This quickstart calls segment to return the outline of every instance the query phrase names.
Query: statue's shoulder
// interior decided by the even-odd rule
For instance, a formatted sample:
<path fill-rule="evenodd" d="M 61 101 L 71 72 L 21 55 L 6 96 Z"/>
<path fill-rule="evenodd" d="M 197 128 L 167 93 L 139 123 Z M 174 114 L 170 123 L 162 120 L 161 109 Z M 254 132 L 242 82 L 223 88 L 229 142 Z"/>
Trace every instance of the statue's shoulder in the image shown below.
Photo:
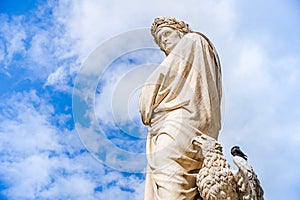
<path fill-rule="evenodd" d="M 203 44 L 203 42 L 209 44 L 211 43 L 209 39 L 203 34 L 199 32 L 190 32 L 192 33 L 188 33 L 184 35 L 184 38 L 186 38 L 194 40 L 200 40 Z"/>
<path fill-rule="evenodd" d="M 202 44 L 205 44 L 211 47 L 212 50 L 216 53 L 215 47 L 214 46 L 210 39 L 205 35 L 203 33 L 199 32 L 192 32 L 187 34 L 184 36 L 188 36 L 187 37 L 196 39 L 197 38 L 201 40 Z"/>
<path fill-rule="evenodd" d="M 201 35 L 196 32 L 190 32 L 192 33 L 188 33 L 184 35 L 185 38 L 196 39 L 198 39 L 202 37 Z"/>

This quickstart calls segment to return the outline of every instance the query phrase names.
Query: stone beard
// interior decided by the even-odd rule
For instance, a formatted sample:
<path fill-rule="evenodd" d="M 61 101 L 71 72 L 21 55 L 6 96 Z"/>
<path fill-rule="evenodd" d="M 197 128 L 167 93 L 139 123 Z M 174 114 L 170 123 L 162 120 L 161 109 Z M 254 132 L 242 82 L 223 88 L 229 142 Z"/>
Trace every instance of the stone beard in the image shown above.
<path fill-rule="evenodd" d="M 148 132 L 147 145 L 146 149 L 148 162 L 144 200 L 193 200 L 200 199 L 196 182 L 196 177 L 202 165 L 203 158 L 200 158 L 198 151 L 194 149 L 191 141 L 193 137 L 205 134 L 217 139 L 221 128 L 221 118 L 220 109 L 222 84 L 221 83 L 221 71 L 219 59 L 216 50 L 210 41 L 201 33 L 193 32 L 189 29 L 187 24 L 178 21 L 173 18 L 156 18 L 152 28 L 152 33 L 157 43 L 167 56 L 164 60 L 149 77 L 142 90 L 139 101 L 139 107 L 143 123 L 148 126 Z"/>

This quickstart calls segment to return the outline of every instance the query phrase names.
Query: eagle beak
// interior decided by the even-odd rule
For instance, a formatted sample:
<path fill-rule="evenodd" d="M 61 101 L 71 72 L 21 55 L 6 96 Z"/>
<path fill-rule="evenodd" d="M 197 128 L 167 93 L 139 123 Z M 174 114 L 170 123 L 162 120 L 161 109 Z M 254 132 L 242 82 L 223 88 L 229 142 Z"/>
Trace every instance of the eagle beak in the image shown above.
<path fill-rule="evenodd" d="M 203 144 L 197 139 L 199 138 L 193 138 L 192 141 L 193 146 L 194 145 L 200 146 Z"/>

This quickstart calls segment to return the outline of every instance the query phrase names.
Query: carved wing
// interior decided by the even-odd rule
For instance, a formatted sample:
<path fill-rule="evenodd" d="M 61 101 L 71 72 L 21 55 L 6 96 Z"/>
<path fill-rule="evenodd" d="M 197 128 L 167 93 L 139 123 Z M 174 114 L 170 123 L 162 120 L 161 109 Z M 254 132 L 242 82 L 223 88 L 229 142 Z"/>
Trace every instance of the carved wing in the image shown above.
<path fill-rule="evenodd" d="M 239 199 L 242 200 L 264 200 L 263 193 L 264 195 L 264 193 L 257 176 L 254 171 L 252 167 L 247 161 L 247 160 L 242 157 L 238 156 L 233 156 L 233 161 L 236 165 L 238 167 L 238 171 L 234 174 L 238 189 Z"/>

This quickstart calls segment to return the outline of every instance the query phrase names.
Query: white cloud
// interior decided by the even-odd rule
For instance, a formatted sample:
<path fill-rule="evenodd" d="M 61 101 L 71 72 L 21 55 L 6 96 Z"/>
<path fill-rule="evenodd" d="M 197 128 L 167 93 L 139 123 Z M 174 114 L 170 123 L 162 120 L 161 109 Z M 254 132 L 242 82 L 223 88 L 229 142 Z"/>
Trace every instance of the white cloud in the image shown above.
<path fill-rule="evenodd" d="M 57 84 L 62 86 L 55 89 L 67 88 L 66 76 L 70 79 L 78 69 L 80 64 L 76 63 L 76 59 L 74 57 L 79 56 L 71 49 L 73 42 L 65 37 L 64 32 L 64 25 L 57 22 L 57 21 L 53 16 L 51 10 L 55 8 L 55 4 L 45 3 L 30 14 L 26 16 L 7 16 L 3 14 L 0 15 L 1 22 L 0 47 L 1 56 L 0 57 L 1 64 L 4 66 L 2 73 L 11 74 L 21 70 L 24 75 L 25 79 L 27 78 L 33 81 L 38 80 L 46 81 L 49 74 L 53 73 L 58 68 L 63 68 L 66 73 L 64 77 L 60 75 L 61 80 L 57 80 Z"/>
<path fill-rule="evenodd" d="M 108 2 L 98 0 L 76 1 L 70 1 L 60 2 L 58 6 L 53 10 L 58 22 L 64 24 L 66 31 L 65 37 L 72 39 L 75 42 L 73 47 L 75 48 L 82 60 L 92 50 L 98 45 L 116 35 L 137 28 L 146 28 L 150 26 L 154 18 L 160 16 L 174 16 L 189 22 L 195 30 L 204 30 L 209 33 L 215 38 L 219 35 L 225 36 L 225 33 L 229 33 L 234 27 L 235 18 L 234 13 L 234 1 L 222 1 L 214 2 L 189 0 L 184 3 L 169 1 L 162 2 L 158 1 L 140 1 L 134 0 L 123 2 L 116 0 Z M 166 10 L 166 7 L 171 8 Z"/>
<path fill-rule="evenodd" d="M 58 68 L 52 73 L 48 76 L 47 81 L 44 86 L 53 86 L 56 90 L 61 91 L 71 91 L 71 88 L 68 83 L 68 77 L 69 75 L 67 71 L 66 73 L 66 68 L 62 66 Z"/>
<path fill-rule="evenodd" d="M 48 122 L 56 119 L 52 117 L 53 111 L 52 106 L 36 95 L 35 90 L 28 93 L 19 93 L 4 101 L 1 106 L 0 139 L 1 163 L 0 168 L 2 180 L 8 187 L 1 191 L 5 196 L 12 199 L 50 199 L 65 198 L 78 199 L 82 198 L 89 199 L 96 199 L 100 195 L 124 194 L 128 197 L 132 196 L 130 192 L 122 191 L 124 184 L 123 176 L 118 172 L 111 173 L 85 151 L 75 131 L 61 130 L 54 126 Z M 126 177 L 130 180 L 141 182 L 141 180 L 133 175 Z M 109 180 L 116 183 L 114 190 L 108 187 Z M 103 187 L 103 193 L 95 191 L 95 187 Z M 130 183 L 133 192 L 139 185 Z"/>
<path fill-rule="evenodd" d="M 260 45 L 252 41 L 250 42 L 244 41 L 242 47 L 238 53 L 237 52 L 238 58 L 238 62 L 236 66 L 231 68 L 231 81 L 234 81 L 233 85 L 237 85 L 247 91 L 248 95 L 259 94 L 259 91 L 264 91 L 268 88 L 270 88 L 270 77 L 271 73 L 269 72 L 269 68 L 267 64 L 268 59 L 266 54 Z"/>
<path fill-rule="evenodd" d="M 101 78 L 100 82 L 101 89 L 100 93 L 96 95 L 95 110 L 98 119 L 102 121 L 107 124 L 116 123 L 113 121 L 120 121 L 117 123 L 126 123 L 131 121 L 133 119 L 129 117 L 135 118 L 139 117 L 138 109 L 137 105 L 139 104 L 132 105 L 132 103 L 137 103 L 137 99 L 131 101 L 133 97 L 138 98 L 138 95 L 136 94 L 137 90 L 140 90 L 147 78 L 153 70 L 157 65 L 155 64 L 156 60 L 151 61 L 154 64 L 147 64 L 147 60 L 143 63 L 135 64 L 131 64 L 127 61 L 121 61 L 107 69 Z M 137 60 L 136 54 L 128 57 L 135 61 Z M 142 55 L 147 57 L 149 54 L 149 58 L 152 53 L 145 52 Z M 134 115 L 130 117 L 130 112 Z M 108 118 L 109 115 L 113 118 Z M 131 111 L 128 109 L 133 109 Z"/>
<path fill-rule="evenodd" d="M 6 58 L 4 62 L 4 66 L 7 68 L 10 64 L 11 60 L 15 54 L 20 53 L 20 54 L 25 52 L 25 44 L 24 40 L 25 40 L 27 36 L 23 26 L 22 26 L 21 22 L 24 18 L 22 16 L 18 17 L 13 17 L 10 22 L 9 22 L 7 17 L 4 15 L 0 15 L 1 22 L 1 34 L 5 42 L 6 48 L 6 53 L 4 54 Z"/>

